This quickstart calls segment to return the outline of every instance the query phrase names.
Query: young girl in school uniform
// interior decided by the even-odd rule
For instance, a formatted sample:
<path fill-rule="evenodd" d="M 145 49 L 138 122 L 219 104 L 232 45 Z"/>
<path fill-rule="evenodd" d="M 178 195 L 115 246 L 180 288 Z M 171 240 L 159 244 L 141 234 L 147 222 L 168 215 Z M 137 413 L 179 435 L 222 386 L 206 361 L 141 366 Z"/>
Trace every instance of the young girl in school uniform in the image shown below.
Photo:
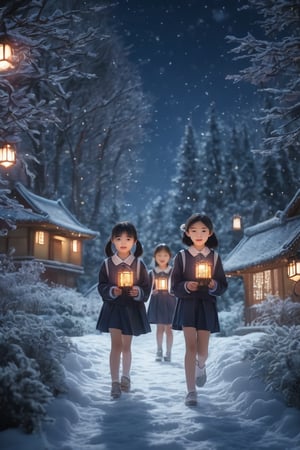
<path fill-rule="evenodd" d="M 131 351 L 132 336 L 137 336 L 151 331 L 146 312 L 145 303 L 148 299 L 151 291 L 151 285 L 147 269 L 143 261 L 139 258 L 143 252 L 142 246 L 137 237 L 135 226 L 128 222 L 120 222 L 114 226 L 109 240 L 105 248 L 107 257 L 100 267 L 98 289 L 103 301 L 96 327 L 100 332 L 109 332 L 111 337 L 110 368 L 112 384 L 110 396 L 114 399 L 120 397 L 122 392 L 129 392 L 131 383 L 130 378 L 130 372 L 132 356 Z M 131 272 L 133 277 L 132 286 L 122 288 L 118 279 L 121 271 Z M 121 358 L 122 356 L 122 375 L 120 380 L 119 375 Z"/>
<path fill-rule="evenodd" d="M 153 288 L 147 313 L 148 319 L 151 324 L 156 324 L 156 340 L 157 346 L 156 361 L 163 361 L 170 362 L 173 343 L 172 321 L 176 302 L 176 298 L 169 293 L 169 281 L 172 268 L 170 262 L 172 256 L 170 248 L 166 244 L 162 243 L 155 247 L 153 256 L 155 266 L 149 273 Z M 163 339 L 165 334 L 166 340 L 166 352 L 163 358 Z"/>
<path fill-rule="evenodd" d="M 186 350 L 185 355 L 185 369 L 187 392 L 185 404 L 189 406 L 197 406 L 197 395 L 196 386 L 201 387 L 206 383 L 206 370 L 205 365 L 208 355 L 209 338 L 211 333 L 220 332 L 216 301 L 216 297 L 223 294 L 227 288 L 227 282 L 220 257 L 213 249 L 218 246 L 218 241 L 214 232 L 211 219 L 206 214 L 193 214 L 181 228 L 183 232 L 182 241 L 188 248 L 179 252 L 175 258 L 171 278 L 171 290 L 178 299 L 173 321 L 173 329 L 183 330 Z M 202 283 L 196 278 L 195 267 L 198 261 L 209 263 L 212 269 L 211 277 L 206 282 Z"/>

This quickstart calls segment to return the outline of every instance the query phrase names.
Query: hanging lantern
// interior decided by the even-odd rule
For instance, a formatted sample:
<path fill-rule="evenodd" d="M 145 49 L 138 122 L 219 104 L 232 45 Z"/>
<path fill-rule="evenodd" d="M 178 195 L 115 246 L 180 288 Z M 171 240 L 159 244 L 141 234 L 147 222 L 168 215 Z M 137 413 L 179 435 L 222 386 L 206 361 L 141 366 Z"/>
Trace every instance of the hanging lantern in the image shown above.
<path fill-rule="evenodd" d="M 195 265 L 195 279 L 198 281 L 199 285 L 206 285 L 210 282 L 212 275 L 212 265 L 205 261 L 197 261 Z"/>
<path fill-rule="evenodd" d="M 12 60 L 13 56 L 13 54 L 11 46 L 7 43 L 1 42 L 0 45 L 0 71 L 3 71 L 13 68 Z"/>
<path fill-rule="evenodd" d="M 233 216 L 232 223 L 232 229 L 235 231 L 240 231 L 242 228 L 242 219 L 240 215 L 237 214 Z"/>
<path fill-rule="evenodd" d="M 299 279 L 300 281 L 300 263 L 299 252 L 298 255 L 293 258 L 292 258 L 289 260 L 287 269 L 288 271 L 288 276 L 290 280 L 297 282 Z"/>
<path fill-rule="evenodd" d="M 0 165 L 6 168 L 8 168 L 16 164 L 16 151 L 13 145 L 11 144 L 6 143 L 1 145 L 0 146 Z"/>
<path fill-rule="evenodd" d="M 121 269 L 118 273 L 117 279 L 118 287 L 127 289 L 127 290 L 133 287 L 133 271 L 129 268 L 126 267 L 126 268 Z"/>
<path fill-rule="evenodd" d="M 165 276 L 159 276 L 155 278 L 155 286 L 156 290 L 163 291 L 169 290 L 168 289 L 168 278 Z"/>

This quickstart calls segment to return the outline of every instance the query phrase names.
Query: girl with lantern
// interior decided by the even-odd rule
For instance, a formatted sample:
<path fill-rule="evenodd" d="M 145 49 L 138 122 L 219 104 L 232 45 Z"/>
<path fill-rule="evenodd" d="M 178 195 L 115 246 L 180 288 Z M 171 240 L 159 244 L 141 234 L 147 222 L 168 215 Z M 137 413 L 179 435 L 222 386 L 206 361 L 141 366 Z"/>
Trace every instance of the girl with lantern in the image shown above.
<path fill-rule="evenodd" d="M 166 244 L 162 243 L 155 247 L 153 256 L 155 266 L 149 273 L 153 288 L 147 313 L 148 319 L 151 324 L 156 324 L 156 340 L 157 346 L 156 361 L 162 361 L 171 362 L 171 352 L 173 344 L 173 339 L 172 322 L 176 301 L 175 297 L 169 293 L 169 280 L 172 268 L 170 262 L 172 256 L 170 248 Z M 165 334 L 166 340 L 166 353 L 163 358 L 163 339 Z"/>
<path fill-rule="evenodd" d="M 130 378 L 130 372 L 132 356 L 131 351 L 132 335 L 137 336 L 151 331 L 146 312 L 145 303 L 148 299 L 151 291 L 151 286 L 148 271 L 143 261 L 139 258 L 143 252 L 142 246 L 137 237 L 137 232 L 134 226 L 129 222 L 120 222 L 114 226 L 109 240 L 105 248 L 108 258 L 104 260 L 100 268 L 98 290 L 103 302 L 96 327 L 101 332 L 109 332 L 111 337 L 110 368 L 112 384 L 111 395 L 113 399 L 120 397 L 122 391 L 129 392 L 131 383 Z M 119 375 L 121 358 L 122 356 L 122 375 L 120 380 Z"/>
<path fill-rule="evenodd" d="M 179 252 L 175 258 L 171 278 L 171 291 L 177 298 L 177 302 L 172 325 L 174 330 L 183 330 L 186 350 L 185 355 L 185 369 L 186 383 L 188 392 L 185 401 L 186 406 L 197 406 L 197 395 L 196 386 L 201 387 L 206 383 L 206 369 L 205 364 L 207 359 L 210 334 L 220 331 L 217 308 L 217 297 L 223 294 L 227 288 L 227 282 L 220 257 L 214 249 L 218 246 L 218 241 L 213 229 L 212 221 L 207 215 L 198 213 L 190 216 L 181 228 L 183 232 L 182 241 L 188 248 Z"/>

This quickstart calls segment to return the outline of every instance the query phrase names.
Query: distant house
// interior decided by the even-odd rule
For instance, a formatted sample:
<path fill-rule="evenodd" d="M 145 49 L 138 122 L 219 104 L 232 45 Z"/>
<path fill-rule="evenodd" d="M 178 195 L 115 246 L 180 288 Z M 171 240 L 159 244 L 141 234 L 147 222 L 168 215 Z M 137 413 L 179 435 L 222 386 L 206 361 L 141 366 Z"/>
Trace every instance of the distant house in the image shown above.
<path fill-rule="evenodd" d="M 297 275 L 293 280 L 288 277 L 288 265 L 292 258 L 299 260 L 300 240 L 300 191 L 299 189 L 294 197 L 283 211 L 278 211 L 272 219 L 263 222 L 245 229 L 243 238 L 224 260 L 224 269 L 227 276 L 237 276 L 243 278 L 245 291 L 245 320 L 246 324 L 250 323 L 255 317 L 255 306 L 266 299 L 267 294 L 277 295 L 283 299 L 290 297 L 295 301 L 300 301 L 299 292 L 299 283 Z"/>
<path fill-rule="evenodd" d="M 31 260 L 43 263 L 45 270 L 43 278 L 50 282 L 75 288 L 77 277 L 85 272 L 82 265 L 84 240 L 94 238 L 99 234 L 81 224 L 68 210 L 60 199 L 56 201 L 47 199 L 30 192 L 22 183 L 17 182 L 12 190 L 12 196 L 18 202 L 19 207 L 0 205 L 0 222 L 2 229 L 0 236 L 0 253 L 8 254 L 14 248 L 13 258 L 15 263 Z M 2 231 L 6 225 L 6 234 Z"/>

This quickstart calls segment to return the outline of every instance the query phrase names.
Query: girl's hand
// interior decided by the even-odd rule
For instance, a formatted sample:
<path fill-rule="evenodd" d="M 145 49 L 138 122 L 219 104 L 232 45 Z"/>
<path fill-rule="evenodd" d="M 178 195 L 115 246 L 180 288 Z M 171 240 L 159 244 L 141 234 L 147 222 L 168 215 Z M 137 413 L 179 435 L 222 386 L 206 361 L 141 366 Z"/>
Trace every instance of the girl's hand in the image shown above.
<path fill-rule="evenodd" d="M 199 286 L 198 282 L 192 281 L 188 281 L 186 286 L 188 290 L 193 292 L 198 290 Z"/>
<path fill-rule="evenodd" d="M 215 280 L 211 279 L 208 285 L 208 288 L 211 289 L 215 289 L 217 284 Z"/>
<path fill-rule="evenodd" d="M 113 290 L 113 295 L 116 297 L 120 296 L 121 294 L 122 296 L 122 289 L 118 287 L 114 287 Z"/>
<path fill-rule="evenodd" d="M 137 297 L 139 294 L 139 289 L 137 287 L 133 286 L 129 291 L 128 294 L 129 292 L 129 296 L 133 297 Z"/>

